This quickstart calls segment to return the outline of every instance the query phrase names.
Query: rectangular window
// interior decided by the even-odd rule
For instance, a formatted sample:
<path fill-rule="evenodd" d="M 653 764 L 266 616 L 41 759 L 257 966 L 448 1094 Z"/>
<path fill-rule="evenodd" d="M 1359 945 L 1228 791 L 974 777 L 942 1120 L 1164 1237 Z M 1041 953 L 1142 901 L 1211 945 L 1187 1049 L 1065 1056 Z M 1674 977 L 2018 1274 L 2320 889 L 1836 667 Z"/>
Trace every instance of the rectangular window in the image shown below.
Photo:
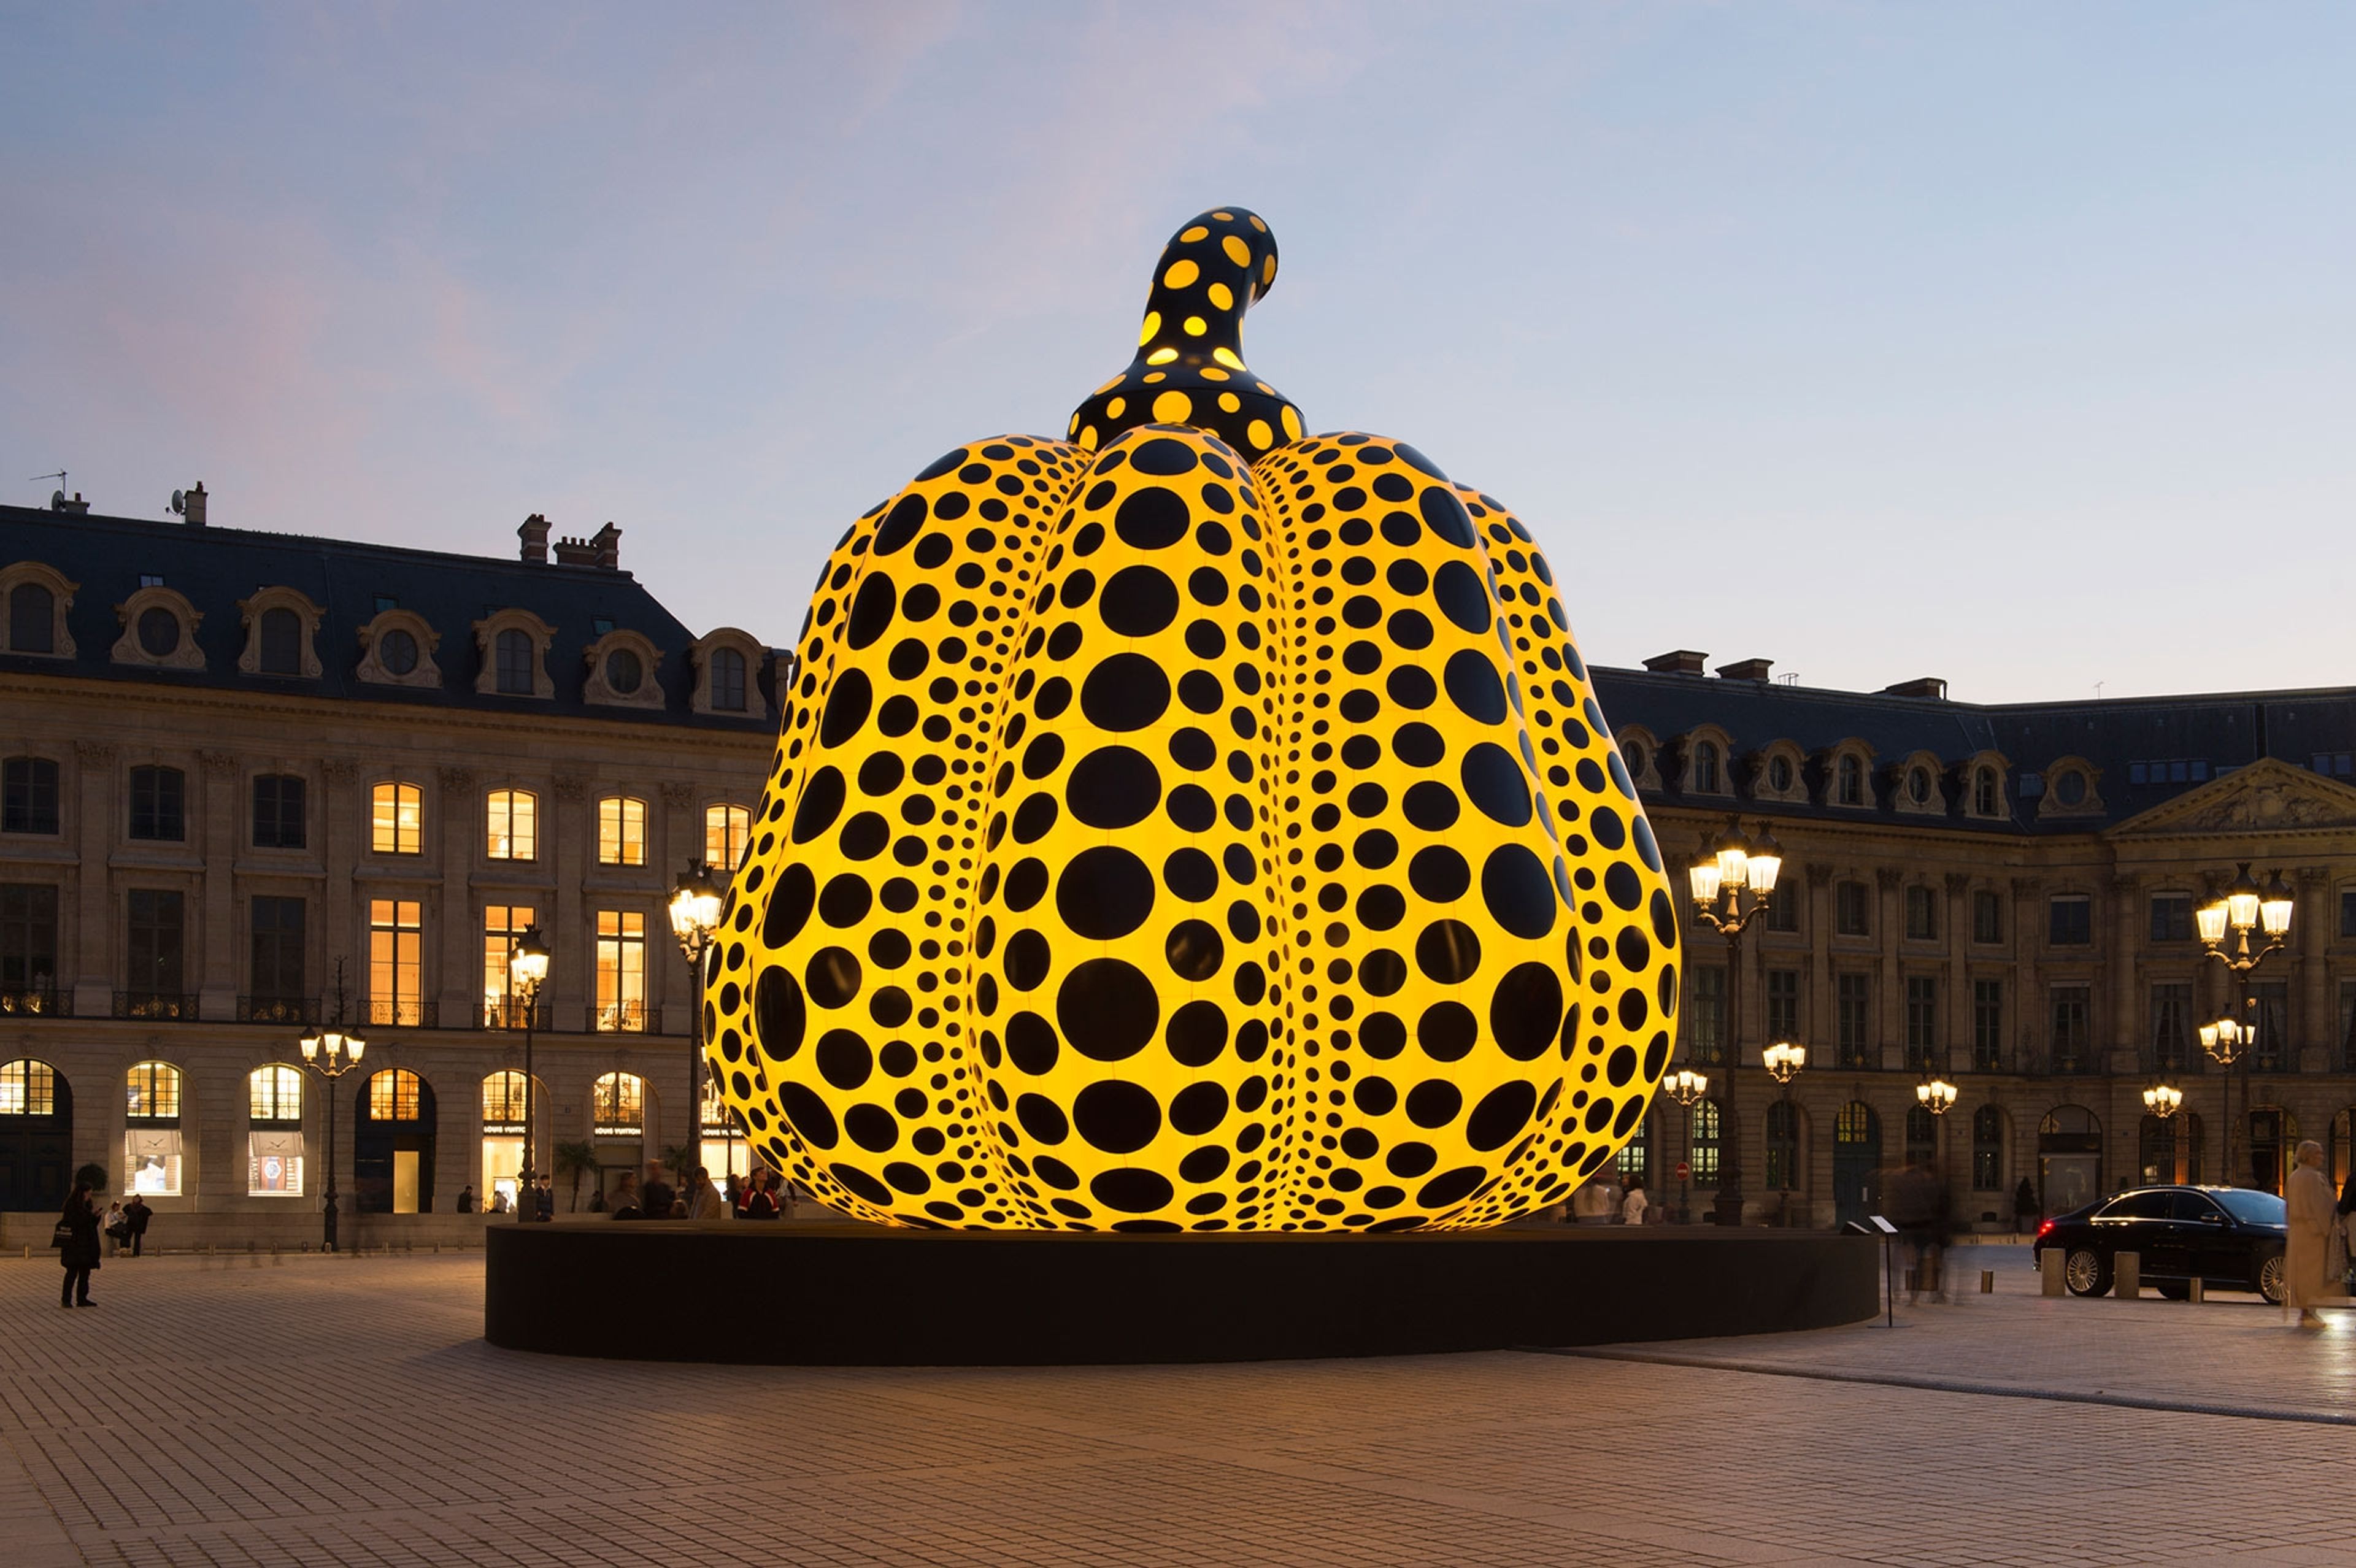
<path fill-rule="evenodd" d="M 2003 940 L 2003 907 L 2000 894 L 1994 890 L 1976 890 L 1973 894 L 1973 941 L 1984 944 L 2000 944 Z"/>
<path fill-rule="evenodd" d="M 34 1014 L 57 1010 L 59 888 L 48 883 L 24 884 L 0 884 L 0 1015 Z"/>
<path fill-rule="evenodd" d="M 1870 934 L 1870 890 L 1863 881 L 1845 880 L 1837 883 L 1835 889 L 1836 934 L 1847 936 L 1862 936 Z"/>
<path fill-rule="evenodd" d="M 1870 976 L 1863 974 L 1845 974 L 1836 976 L 1837 1040 L 1839 1065 L 1850 1068 L 1869 1068 L 1878 1064 L 1872 1060 L 1870 1014 Z"/>
<path fill-rule="evenodd" d="M 128 891 L 128 949 L 126 964 L 126 989 L 131 995 L 134 1016 L 178 1017 L 183 1000 L 184 896 L 177 891 L 134 889 Z"/>
<path fill-rule="evenodd" d="M 518 1028 L 523 1026 L 523 998 L 518 994 L 510 977 L 510 957 L 515 941 L 536 923 L 533 906 L 493 905 L 485 909 L 483 948 L 483 1028 Z"/>
<path fill-rule="evenodd" d="M 59 773 L 57 762 L 45 758 L 22 756 L 8 758 L 0 767 L 0 831 L 22 834 L 54 835 L 59 832 Z"/>
<path fill-rule="evenodd" d="M 714 651 L 711 663 L 710 701 L 714 711 L 743 712 L 746 710 L 746 682 L 747 662 L 744 655 L 737 650 L 723 648 Z"/>
<path fill-rule="evenodd" d="M 749 839 L 750 815 L 746 808 L 727 805 L 707 806 L 705 814 L 705 860 L 715 871 L 733 872 L 739 868 Z"/>
<path fill-rule="evenodd" d="M 1790 969 L 1772 969 L 1767 972 L 1765 1005 L 1768 1040 L 1795 1040 L 1799 1035 L 1799 997 L 1800 972 Z"/>
<path fill-rule="evenodd" d="M 2188 983 L 2154 984 L 2150 992 L 2153 1070 L 2163 1072 L 2185 1071 L 2191 1066 L 2193 987 Z"/>
<path fill-rule="evenodd" d="M 126 1076 L 126 1119 L 145 1123 L 177 1123 L 180 1114 L 180 1075 L 177 1069 L 163 1062 L 149 1061 L 134 1064 Z"/>
<path fill-rule="evenodd" d="M 1721 1112 L 1719 1104 L 1713 1100 L 1700 1100 L 1692 1107 L 1689 1132 L 1691 1182 L 1696 1188 L 1714 1187 L 1719 1179 L 1719 1156 L 1721 1142 Z"/>
<path fill-rule="evenodd" d="M 405 1070 L 391 1070 L 377 1072 L 369 1079 L 368 1086 L 371 1119 L 379 1122 L 396 1121 L 416 1122 L 421 1119 L 421 1081 L 415 1073 Z"/>
<path fill-rule="evenodd" d="M 1909 1068 L 1917 1071 L 1933 1071 L 1944 1067 L 1939 1051 L 1937 1020 L 1938 1002 L 1938 981 L 1935 976 L 1915 976 L 1906 978 L 1906 1037 Z"/>
<path fill-rule="evenodd" d="M 423 1023 L 421 902 L 402 900 L 371 900 L 369 905 L 369 1022 L 374 1025 L 415 1027 Z"/>
<path fill-rule="evenodd" d="M 1974 1191 L 1998 1192 L 2003 1189 L 2003 1112 L 1994 1105 L 1987 1105 L 1975 1114 L 1972 1124 L 1972 1179 Z"/>
<path fill-rule="evenodd" d="M 1721 965 L 1697 965 L 1691 970 L 1692 994 L 1688 1007 L 1687 1035 L 1691 1060 L 1702 1065 L 1724 1065 L 1726 1039 L 1727 969 Z"/>
<path fill-rule="evenodd" d="M 2003 981 L 1996 979 L 1981 979 L 1974 981 L 1973 1006 L 1973 1065 L 1976 1072 L 1997 1072 L 2003 1068 Z"/>
<path fill-rule="evenodd" d="M 0 1066 L 0 1116 L 49 1117 L 56 1114 L 56 1076 L 53 1069 L 45 1063 L 22 1058 Z"/>
<path fill-rule="evenodd" d="M 1787 888 L 1769 903 L 1766 913 L 1766 929 L 1780 933 L 1798 933 L 1802 929 L 1801 917 L 1802 897 Z"/>
<path fill-rule="evenodd" d="M 2049 1043 L 2052 1072 L 2070 1073 L 2089 1071 L 2090 1035 L 2090 987 L 2083 986 L 2055 987 L 2051 993 L 2051 1025 Z"/>
<path fill-rule="evenodd" d="M 2341 891 L 2340 904 L 2340 936 L 2344 937 L 2356 937 L 2356 889 Z"/>
<path fill-rule="evenodd" d="M 646 1029 L 644 914 L 634 912 L 599 911 L 597 915 L 595 1029 L 600 1031 L 640 1031 Z"/>
<path fill-rule="evenodd" d="M 2189 893 L 2159 893 L 2149 900 L 2149 940 L 2154 943 L 2190 942 L 2193 938 L 2192 899 Z"/>
<path fill-rule="evenodd" d="M 371 848 L 374 853 L 411 855 L 422 853 L 422 791 L 419 785 L 389 781 L 373 785 L 371 815 Z"/>
<path fill-rule="evenodd" d="M 249 1197 L 301 1197 L 304 1191 L 304 1135 L 298 1126 L 284 1128 L 251 1128 L 249 1134 Z"/>
<path fill-rule="evenodd" d="M 300 898 L 256 896 L 251 904 L 251 997 L 257 1001 L 284 1003 L 300 1001 L 305 995 L 305 901 Z"/>
<path fill-rule="evenodd" d="M 291 773 L 262 773 L 253 780 L 253 847 L 258 849 L 302 849 L 305 837 L 303 781 Z"/>
<path fill-rule="evenodd" d="M 2249 988 L 2256 1036 L 2250 1066 L 2254 1072 L 2292 1072 L 2297 1068 L 2287 1029 L 2289 983 L 2286 981 L 2264 981 L 2252 984 Z"/>
<path fill-rule="evenodd" d="M 626 797 L 605 797 L 598 802 L 599 839 L 598 855 L 599 864 L 617 866 L 640 866 L 646 863 L 646 805 L 642 800 Z"/>
<path fill-rule="evenodd" d="M 1906 935 L 1910 940 L 1925 941 L 1935 940 L 1938 934 L 1937 892 L 1930 887 L 1914 886 L 1907 888 L 1905 904 Z"/>
<path fill-rule="evenodd" d="M 496 860 L 530 861 L 536 859 L 536 796 L 528 791 L 497 790 L 487 795 L 487 858 Z"/>
<path fill-rule="evenodd" d="M 2065 895 L 2052 898 L 2049 903 L 2048 944 L 2054 946 L 2089 945 L 2092 942 L 2091 898 L 2086 895 Z"/>
<path fill-rule="evenodd" d="M 185 775 L 179 769 L 159 766 L 140 766 L 130 769 L 130 807 L 129 836 L 132 839 L 181 841 L 185 839 Z"/>

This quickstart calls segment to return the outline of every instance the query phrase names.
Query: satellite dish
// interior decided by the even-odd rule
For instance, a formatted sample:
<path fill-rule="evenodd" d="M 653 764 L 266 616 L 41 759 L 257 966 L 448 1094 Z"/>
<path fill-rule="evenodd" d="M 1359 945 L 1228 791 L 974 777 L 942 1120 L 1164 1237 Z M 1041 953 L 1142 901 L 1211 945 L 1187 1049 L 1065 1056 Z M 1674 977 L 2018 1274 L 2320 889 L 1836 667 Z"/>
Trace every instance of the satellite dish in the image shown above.
<path fill-rule="evenodd" d="M 62 510 L 66 499 L 65 493 L 60 489 L 53 492 L 51 506 L 53 510 Z"/>
<path fill-rule="evenodd" d="M 176 488 L 171 495 L 168 509 L 175 515 L 184 515 L 186 510 L 185 492 Z"/>

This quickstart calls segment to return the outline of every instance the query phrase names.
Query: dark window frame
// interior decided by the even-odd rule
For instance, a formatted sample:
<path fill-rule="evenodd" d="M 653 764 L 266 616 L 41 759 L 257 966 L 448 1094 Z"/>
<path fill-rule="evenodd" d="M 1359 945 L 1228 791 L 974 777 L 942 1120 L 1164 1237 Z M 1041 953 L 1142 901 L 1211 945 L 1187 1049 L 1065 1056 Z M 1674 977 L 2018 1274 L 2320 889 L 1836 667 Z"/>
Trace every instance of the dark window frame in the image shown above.
<path fill-rule="evenodd" d="M 6 758 L 0 765 L 0 831 L 36 836 L 55 836 L 59 832 L 60 806 L 59 769 L 54 759 L 28 754 Z"/>
<path fill-rule="evenodd" d="M 254 775 L 251 787 L 252 821 L 251 844 L 257 848 L 304 849 L 307 841 L 307 783 L 299 774 L 266 773 Z"/>
<path fill-rule="evenodd" d="M 127 837 L 137 841 L 185 842 L 187 837 L 187 790 L 185 771 L 165 764 L 143 764 L 130 768 L 128 784 L 129 815 Z"/>

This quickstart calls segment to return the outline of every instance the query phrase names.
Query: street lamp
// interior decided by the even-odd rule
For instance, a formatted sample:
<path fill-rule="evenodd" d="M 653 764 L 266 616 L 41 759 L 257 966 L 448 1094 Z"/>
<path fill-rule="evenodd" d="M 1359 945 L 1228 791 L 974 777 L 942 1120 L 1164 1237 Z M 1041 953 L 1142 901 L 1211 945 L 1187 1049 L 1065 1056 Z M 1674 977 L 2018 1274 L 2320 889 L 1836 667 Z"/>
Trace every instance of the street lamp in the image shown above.
<path fill-rule="evenodd" d="M 1693 1147 L 1693 1106 L 1707 1095 L 1708 1081 L 1706 1075 L 1687 1069 L 1680 1069 L 1665 1079 L 1664 1087 L 1668 1096 L 1686 1110 L 1686 1167 L 1689 1171 Z M 1688 1219 L 1689 1179 L 1681 1177 L 1678 1218 L 1680 1224 Z"/>
<path fill-rule="evenodd" d="M 2162 1082 L 2146 1088 L 2141 1096 L 2148 1113 L 2164 1121 L 2174 1116 L 2180 1108 L 2184 1098 L 2182 1092 Z"/>
<path fill-rule="evenodd" d="M 1792 1122 L 1789 1083 L 1805 1066 L 1807 1051 L 1804 1047 L 1788 1040 L 1769 1044 L 1762 1053 L 1762 1064 L 1780 1086 L 1780 1102 L 1786 1114 L 1786 1121 L 1793 1133 L 1792 1157 L 1796 1157 L 1798 1150 L 1797 1128 Z M 1796 1176 L 1787 1164 L 1779 1184 L 1779 1222 L 1788 1229 L 1788 1196 Z"/>
<path fill-rule="evenodd" d="M 1762 822 L 1756 837 L 1745 837 L 1737 815 L 1730 814 L 1726 829 L 1704 845 L 1687 871 L 1695 918 L 1721 933 L 1728 944 L 1728 1083 L 1720 1130 L 1719 1179 L 1713 1219 L 1721 1225 L 1740 1225 L 1742 1215 L 1740 1124 L 1734 1093 L 1740 1062 L 1741 937 L 1752 921 L 1769 907 L 1777 883 L 1783 857 L 1780 847 Z"/>
<path fill-rule="evenodd" d="M 1936 1076 L 1917 1084 L 1915 1091 L 1919 1104 L 1929 1109 L 1934 1116 L 1944 1116 L 1956 1103 L 1958 1093 L 1956 1086 Z"/>
<path fill-rule="evenodd" d="M 367 1045 L 361 1038 L 341 1032 L 345 1007 L 342 982 L 342 965 L 337 963 L 337 996 L 334 1022 L 326 1029 L 305 1035 L 298 1041 L 304 1067 L 321 1077 L 328 1086 L 326 1094 L 327 1149 L 327 1179 L 324 1205 L 324 1249 L 330 1253 L 338 1250 L 338 1214 L 336 1138 L 337 1107 L 333 1085 L 336 1081 L 359 1065 Z"/>
<path fill-rule="evenodd" d="M 509 976 L 511 991 L 521 996 L 525 1019 L 523 1140 L 517 1206 L 517 1222 L 528 1222 L 537 1212 L 534 1163 L 534 1119 L 536 1082 L 533 1048 L 538 998 L 550 969 L 551 955 L 535 923 L 513 939 L 509 956 Z"/>
<path fill-rule="evenodd" d="M 690 1125 L 687 1142 L 691 1160 L 700 1162 L 702 1127 L 701 1095 L 703 1064 L 702 1027 L 705 958 L 720 923 L 725 896 L 704 861 L 691 861 L 676 884 L 668 908 L 672 930 L 691 970 L 691 1045 L 687 1109 Z M 682 1192 L 687 1173 L 681 1172 Z"/>
<path fill-rule="evenodd" d="M 2247 1048 L 2254 1043 L 2255 1029 L 2240 1019 L 2252 1009 L 2247 976 L 2275 953 L 2285 950 L 2295 909 L 2294 893 L 2276 869 L 2263 887 L 2252 875 L 2249 862 L 2240 862 L 2233 880 L 2195 913 L 2197 930 L 2205 953 L 2228 966 L 2236 996 L 2233 1014 L 2201 1029 L 2203 1049 L 2225 1068 L 2241 1060 L 2246 1106 Z M 2226 1181 L 2233 1182 L 2235 1131 L 2232 1108 L 2233 1080 L 2229 1072 L 2222 1091 L 2225 1105 L 2224 1169 Z M 2254 947 L 2253 932 L 2260 933 L 2263 940 Z"/>

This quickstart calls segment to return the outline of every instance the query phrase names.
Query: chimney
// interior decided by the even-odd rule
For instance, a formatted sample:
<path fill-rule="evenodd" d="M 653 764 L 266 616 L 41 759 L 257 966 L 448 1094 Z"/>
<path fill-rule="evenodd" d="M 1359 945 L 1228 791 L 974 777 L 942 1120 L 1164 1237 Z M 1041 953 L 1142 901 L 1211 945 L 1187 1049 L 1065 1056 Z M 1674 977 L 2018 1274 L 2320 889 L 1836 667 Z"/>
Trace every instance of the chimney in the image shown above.
<path fill-rule="evenodd" d="M 1926 677 L 1902 682 L 1883 688 L 1885 694 L 1903 697 L 1944 701 L 1947 697 L 1947 682 L 1942 678 Z"/>
<path fill-rule="evenodd" d="M 207 493 L 204 485 L 200 480 L 184 495 L 183 500 L 187 527 L 200 528 L 207 526 Z"/>
<path fill-rule="evenodd" d="M 1750 658 L 1718 667 L 1716 673 L 1722 679 L 1764 682 L 1770 678 L 1772 661 L 1765 658 Z"/>
<path fill-rule="evenodd" d="M 90 509 L 80 492 L 76 492 L 71 499 L 68 501 L 61 491 L 54 492 L 51 502 L 52 510 L 61 514 L 75 515 L 86 515 Z"/>
<path fill-rule="evenodd" d="M 610 519 L 589 541 L 594 551 L 594 564 L 601 570 L 615 571 L 618 569 L 618 543 L 622 531 Z"/>
<path fill-rule="evenodd" d="M 1706 653 L 1689 650 L 1676 650 L 1643 660 L 1644 667 L 1651 672 L 1700 676 L 1705 674 Z"/>
<path fill-rule="evenodd" d="M 535 513 L 527 517 L 518 529 L 520 543 L 519 559 L 526 563 L 545 564 L 548 559 L 548 542 L 550 525 L 544 515 Z"/>
<path fill-rule="evenodd" d="M 596 549 L 588 542 L 575 537 L 559 537 L 553 547 L 556 564 L 562 566 L 589 566 L 595 563 Z"/>

